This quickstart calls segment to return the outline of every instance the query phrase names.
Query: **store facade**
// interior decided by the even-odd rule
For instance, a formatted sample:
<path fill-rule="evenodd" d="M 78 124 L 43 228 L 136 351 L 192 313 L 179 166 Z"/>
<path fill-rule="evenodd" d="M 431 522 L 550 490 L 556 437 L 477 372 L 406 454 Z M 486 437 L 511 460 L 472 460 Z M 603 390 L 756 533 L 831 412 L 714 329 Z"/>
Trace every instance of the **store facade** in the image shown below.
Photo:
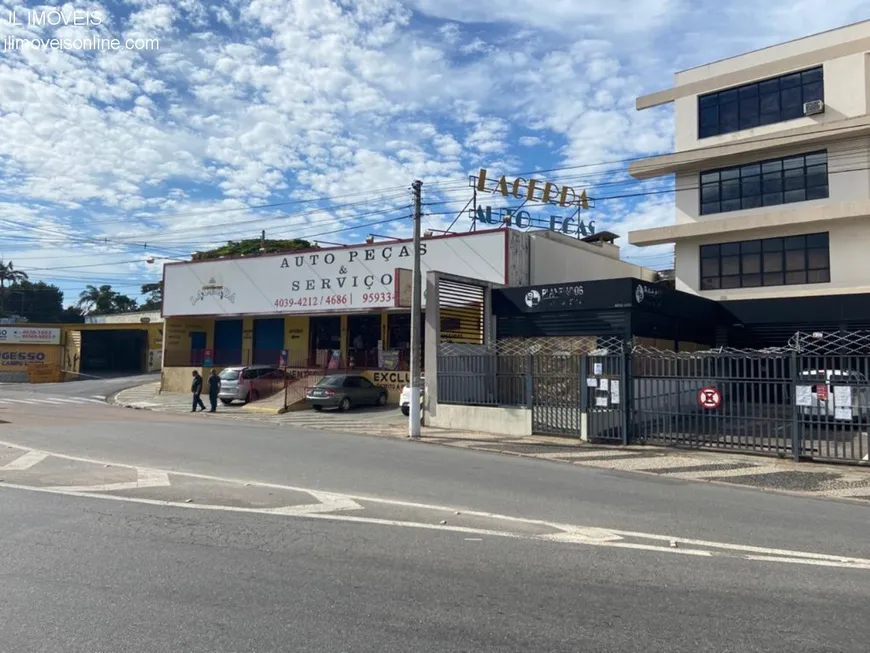
<path fill-rule="evenodd" d="M 275 365 L 285 362 L 289 369 L 364 371 L 377 383 L 389 377 L 389 387 L 398 391 L 407 379 L 410 360 L 410 326 L 412 243 L 404 240 L 280 254 L 167 264 L 164 269 L 164 332 L 163 391 L 187 391 L 191 371 L 252 364 Z M 423 238 L 421 245 L 421 270 L 424 276 L 431 271 L 445 272 L 474 281 L 506 287 L 567 280 L 581 273 L 586 277 L 605 278 L 630 275 L 639 268 L 619 260 L 618 247 L 606 242 L 599 246 L 556 233 L 520 231 L 506 228 Z M 469 297 L 466 305 L 441 311 L 441 339 L 481 345 L 488 336 L 484 331 L 486 308 L 478 298 Z M 640 268 L 649 278 L 656 273 Z"/>

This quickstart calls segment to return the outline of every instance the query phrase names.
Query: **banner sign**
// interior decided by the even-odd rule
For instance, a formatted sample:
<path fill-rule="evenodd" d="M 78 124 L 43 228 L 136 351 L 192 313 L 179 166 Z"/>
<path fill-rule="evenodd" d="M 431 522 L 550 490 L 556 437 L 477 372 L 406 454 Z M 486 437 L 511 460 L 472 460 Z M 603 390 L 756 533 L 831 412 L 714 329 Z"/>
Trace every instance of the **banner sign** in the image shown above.
<path fill-rule="evenodd" d="M 0 326 L 0 344 L 30 344 L 53 345 L 59 345 L 61 330 L 58 328 L 23 327 L 17 326 Z"/>
<path fill-rule="evenodd" d="M 413 249 L 411 242 L 400 241 L 366 246 L 353 246 L 294 253 L 166 265 L 164 269 L 164 316 L 315 313 L 394 308 L 404 302 L 404 284 L 397 283 L 397 268 L 411 268 Z M 503 230 L 423 239 L 420 246 L 421 270 L 424 279 L 428 271 L 440 271 L 495 283 L 504 283 L 507 272 L 508 231 Z"/>

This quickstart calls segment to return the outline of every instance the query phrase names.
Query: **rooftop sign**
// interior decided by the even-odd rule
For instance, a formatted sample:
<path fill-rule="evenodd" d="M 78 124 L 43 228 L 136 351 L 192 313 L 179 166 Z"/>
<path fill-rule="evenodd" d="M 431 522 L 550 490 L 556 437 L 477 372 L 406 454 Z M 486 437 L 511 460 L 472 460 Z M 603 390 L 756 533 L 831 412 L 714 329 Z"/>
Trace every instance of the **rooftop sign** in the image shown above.
<path fill-rule="evenodd" d="M 589 201 L 585 190 L 578 194 L 572 187 L 565 185 L 559 186 L 552 182 L 533 179 L 526 180 L 520 176 L 512 180 L 503 175 L 496 181 L 488 180 L 488 170 L 481 168 L 474 187 L 481 192 L 498 193 L 505 197 L 510 197 L 529 202 L 557 205 L 563 207 L 573 206 L 589 210 Z"/>

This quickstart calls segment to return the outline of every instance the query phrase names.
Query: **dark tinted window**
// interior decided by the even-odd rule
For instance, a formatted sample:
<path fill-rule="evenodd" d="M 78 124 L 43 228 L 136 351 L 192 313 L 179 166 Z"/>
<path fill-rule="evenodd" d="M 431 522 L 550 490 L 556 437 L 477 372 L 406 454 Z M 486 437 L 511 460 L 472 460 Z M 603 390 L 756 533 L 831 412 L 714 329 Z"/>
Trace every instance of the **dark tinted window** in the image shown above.
<path fill-rule="evenodd" d="M 699 139 L 798 118 L 803 116 L 803 106 L 806 102 L 823 99 L 823 67 L 818 67 L 700 96 L 698 100 L 699 124 Z"/>
<path fill-rule="evenodd" d="M 813 234 L 700 246 L 700 290 L 710 290 L 749 287 L 825 283 L 830 281 L 829 233 Z"/>
<path fill-rule="evenodd" d="M 700 215 L 707 215 L 737 210 L 791 203 L 828 197 L 827 151 L 822 151 L 700 173 Z"/>

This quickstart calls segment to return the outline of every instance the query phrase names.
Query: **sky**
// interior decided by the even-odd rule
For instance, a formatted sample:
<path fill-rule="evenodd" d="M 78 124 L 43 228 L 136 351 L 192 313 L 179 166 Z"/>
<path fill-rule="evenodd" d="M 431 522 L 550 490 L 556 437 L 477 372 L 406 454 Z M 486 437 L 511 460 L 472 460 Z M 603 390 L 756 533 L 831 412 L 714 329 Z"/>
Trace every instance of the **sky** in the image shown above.
<path fill-rule="evenodd" d="M 162 264 L 235 238 L 301 238 L 322 243 L 362 242 L 368 235 L 409 236 L 412 180 L 423 180 L 424 228 L 467 231 L 472 221 L 462 210 L 471 197 L 467 178 L 481 168 L 510 176 L 544 170 L 537 176 L 585 190 L 596 201 L 583 219 L 622 236 L 623 257 L 656 270 L 673 267 L 668 246 L 640 249 L 627 246 L 628 231 L 672 223 L 674 212 L 668 182 L 637 182 L 626 175 L 627 160 L 671 151 L 674 142 L 671 106 L 636 112 L 635 97 L 670 87 L 676 71 L 870 17 L 870 0 L 779 0 L 722 2 L 718 0 L 527 0 L 175 0 L 131 0 L 127 2 L 0 3 L 0 257 L 37 279 L 60 285 L 70 305 L 86 284 L 107 284 L 135 298 L 141 284 L 160 278 Z M 115 48 L 85 49 L 83 39 L 118 39 Z M 6 48 L 7 37 L 31 40 L 25 48 Z"/>

